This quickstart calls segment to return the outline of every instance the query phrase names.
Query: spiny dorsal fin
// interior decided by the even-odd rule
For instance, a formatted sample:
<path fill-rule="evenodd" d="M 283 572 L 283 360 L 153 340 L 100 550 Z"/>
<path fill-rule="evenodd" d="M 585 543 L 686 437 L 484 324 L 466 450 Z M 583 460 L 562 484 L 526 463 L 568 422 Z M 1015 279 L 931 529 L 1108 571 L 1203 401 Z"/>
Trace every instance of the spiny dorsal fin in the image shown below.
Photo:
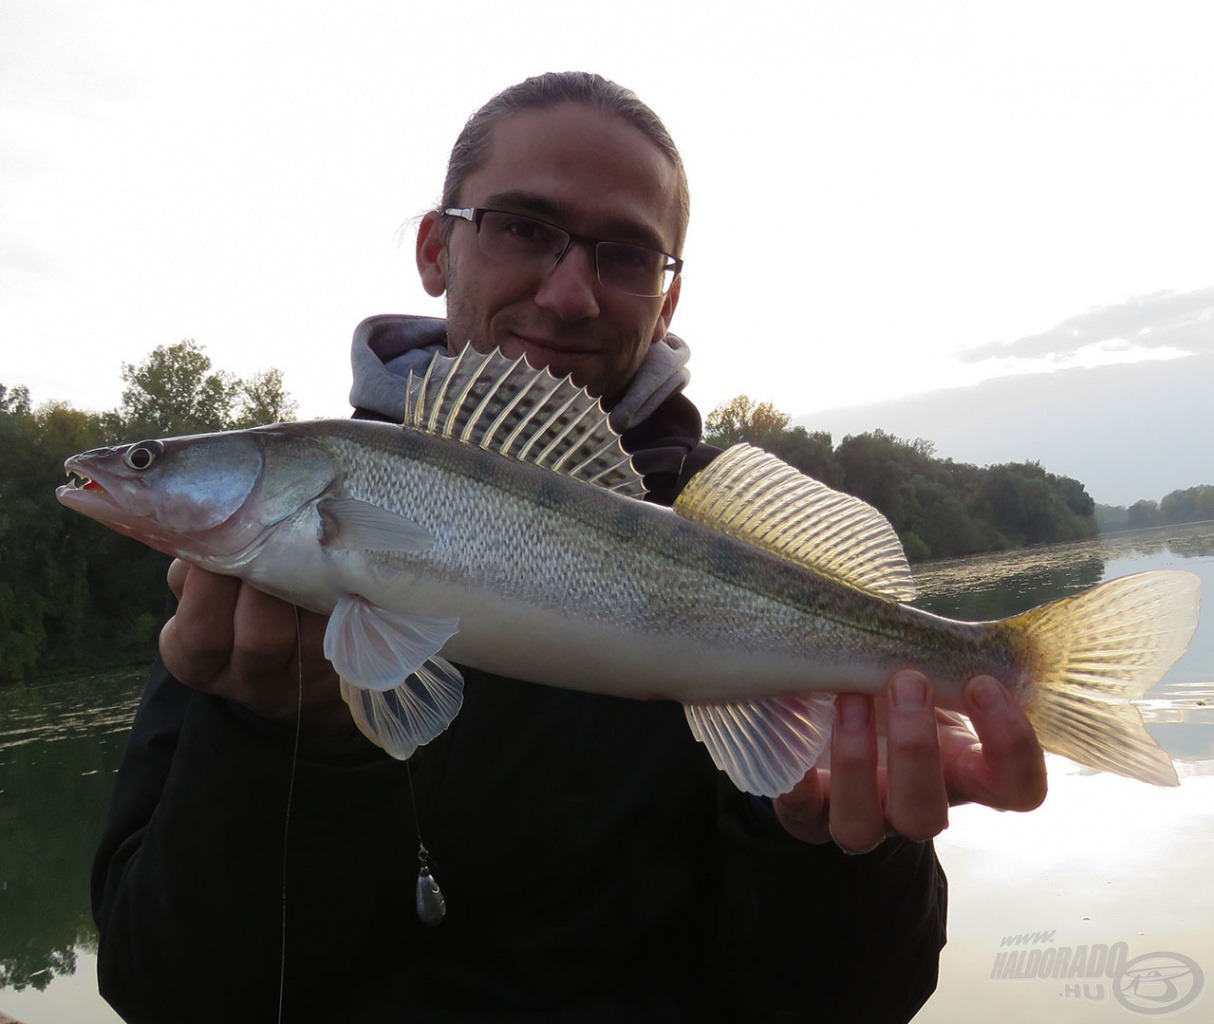
<path fill-rule="evenodd" d="M 632 497 L 642 497 L 645 489 L 598 399 L 574 385 L 569 377 L 559 379 L 546 369 L 535 370 L 522 357 L 511 361 L 496 350 L 486 355 L 477 352 L 468 343 L 457 356 L 436 355 L 420 380 L 410 373 L 403 426 L 453 439 L 523 461 Z"/>
<path fill-rule="evenodd" d="M 912 576 L 896 532 L 881 513 L 858 498 L 836 491 L 803 474 L 771 454 L 743 443 L 733 446 L 693 477 L 673 506 L 678 513 L 853 586 L 901 601 L 912 600 L 916 591 Z"/>

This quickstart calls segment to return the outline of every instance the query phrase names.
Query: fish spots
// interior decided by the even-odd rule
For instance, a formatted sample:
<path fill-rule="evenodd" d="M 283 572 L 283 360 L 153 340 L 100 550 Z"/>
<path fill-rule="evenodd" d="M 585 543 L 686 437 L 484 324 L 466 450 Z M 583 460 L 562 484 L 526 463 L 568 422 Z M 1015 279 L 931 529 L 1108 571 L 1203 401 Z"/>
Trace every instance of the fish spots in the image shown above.
<path fill-rule="evenodd" d="M 646 530 L 648 507 L 638 501 L 621 501 L 616 503 L 611 522 L 612 530 L 616 535 L 627 541 L 633 541 L 644 534 Z"/>
<path fill-rule="evenodd" d="M 563 509 L 568 503 L 568 491 L 562 478 L 552 473 L 544 473 L 539 475 L 536 489 L 533 495 L 535 504 L 544 509 Z"/>

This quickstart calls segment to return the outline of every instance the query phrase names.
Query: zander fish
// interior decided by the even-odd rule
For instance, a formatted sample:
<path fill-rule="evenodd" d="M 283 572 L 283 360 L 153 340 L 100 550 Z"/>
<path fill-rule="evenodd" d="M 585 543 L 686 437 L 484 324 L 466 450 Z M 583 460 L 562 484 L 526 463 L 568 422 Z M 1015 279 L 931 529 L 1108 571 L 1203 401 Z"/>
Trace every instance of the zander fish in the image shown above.
<path fill-rule="evenodd" d="M 1178 783 L 1171 761 L 1149 736 L 1133 704 L 1184 651 L 1197 623 L 1200 586 L 1192 574 L 1168 571 L 1126 577 L 1001 621 L 957 622 L 914 608 L 912 575 L 893 529 L 872 506 L 821 485 L 759 449 L 735 445 L 692 479 L 671 510 L 639 500 L 645 489 L 599 403 L 567 379 L 467 347 L 458 357 L 437 356 L 423 378 L 411 379 L 402 425 L 354 420 L 304 422 L 96 449 L 65 461 L 74 482 L 57 489 L 60 502 L 158 549 L 330 617 L 324 645 L 359 728 L 401 760 L 446 729 L 462 703 L 462 678 L 451 661 L 538 683 L 629 697 L 680 701 L 695 735 L 739 788 L 769 797 L 788 791 L 815 762 L 828 739 L 836 691 L 881 692 L 894 669 L 913 666 L 930 676 L 940 705 L 960 710 L 963 682 L 979 673 L 994 675 L 1016 695 L 1046 748 L 1090 766 L 1165 786 Z"/>

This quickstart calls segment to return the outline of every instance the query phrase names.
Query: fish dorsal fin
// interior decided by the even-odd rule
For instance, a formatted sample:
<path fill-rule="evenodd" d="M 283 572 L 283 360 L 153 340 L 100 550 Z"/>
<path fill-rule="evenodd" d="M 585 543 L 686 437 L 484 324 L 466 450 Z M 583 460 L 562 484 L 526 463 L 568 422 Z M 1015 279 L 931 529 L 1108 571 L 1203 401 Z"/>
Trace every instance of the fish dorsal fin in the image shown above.
<path fill-rule="evenodd" d="M 886 518 L 870 505 L 853 496 L 838 492 L 803 474 L 771 454 L 746 444 L 734 445 L 691 479 L 674 504 L 675 511 L 687 518 L 698 521 L 847 584 L 900 601 L 910 601 L 915 595 L 914 581 L 898 537 Z"/>
<path fill-rule="evenodd" d="M 509 456 L 630 497 L 641 497 L 646 490 L 599 400 L 575 385 L 569 377 L 558 378 L 546 369 L 537 370 L 520 357 L 512 361 L 496 350 L 486 355 L 477 352 L 468 343 L 457 356 L 436 355 L 422 377 L 410 373 L 403 426 Z"/>

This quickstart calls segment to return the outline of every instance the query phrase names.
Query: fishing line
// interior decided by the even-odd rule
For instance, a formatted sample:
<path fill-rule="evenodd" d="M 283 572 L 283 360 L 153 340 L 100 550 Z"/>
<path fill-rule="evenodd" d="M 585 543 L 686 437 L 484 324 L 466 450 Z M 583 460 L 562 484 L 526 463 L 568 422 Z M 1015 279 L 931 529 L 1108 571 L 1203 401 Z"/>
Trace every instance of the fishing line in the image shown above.
<path fill-rule="evenodd" d="M 280 981 L 278 1003 L 277 1024 L 282 1024 L 284 1004 L 287 934 L 287 866 L 289 830 L 295 780 L 301 739 L 303 692 L 301 626 L 298 606 L 294 608 L 296 627 L 296 648 L 298 681 L 296 719 L 284 823 L 281 889 L 281 902 L 282 916 L 281 927 L 282 939 L 280 957 Z"/>
<path fill-rule="evenodd" d="M 410 761 L 406 759 L 405 764 L 419 850 L 418 855 L 420 866 L 416 889 L 416 910 L 419 918 L 425 925 L 436 926 L 442 921 L 446 911 L 445 900 L 435 878 L 431 873 L 429 866 L 429 853 L 422 839 L 417 802 L 412 779 Z"/>

